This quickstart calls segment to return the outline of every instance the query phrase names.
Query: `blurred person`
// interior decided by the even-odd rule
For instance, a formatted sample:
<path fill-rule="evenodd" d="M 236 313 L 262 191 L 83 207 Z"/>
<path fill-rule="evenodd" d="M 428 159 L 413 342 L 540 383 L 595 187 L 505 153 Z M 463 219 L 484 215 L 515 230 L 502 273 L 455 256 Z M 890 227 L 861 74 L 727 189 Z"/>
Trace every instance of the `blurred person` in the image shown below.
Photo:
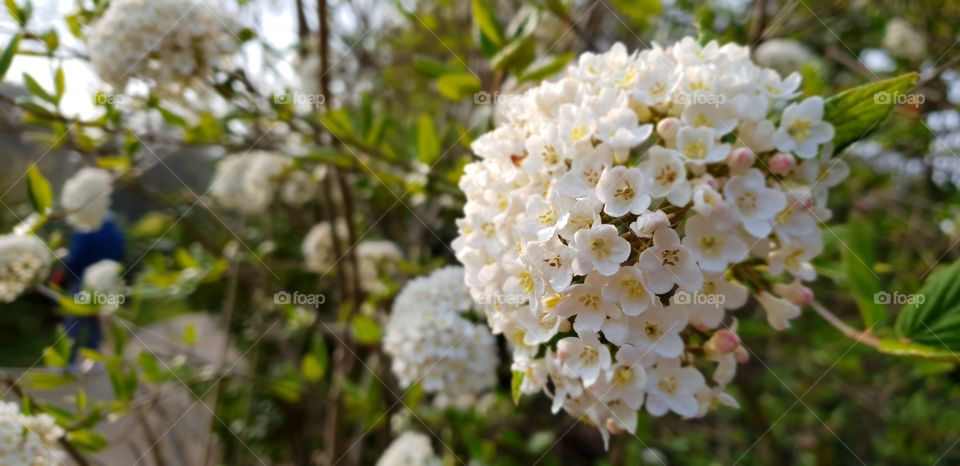
<path fill-rule="evenodd" d="M 123 261 L 126 241 L 124 233 L 116 224 L 111 213 L 106 213 L 102 224 L 98 229 L 86 232 L 74 231 L 71 238 L 68 256 L 63 262 L 64 266 L 57 270 L 52 277 L 52 282 L 63 287 L 70 297 L 83 290 L 83 277 L 87 268 L 96 263 L 103 260 Z M 103 339 L 101 324 L 98 316 L 67 316 L 64 320 L 67 334 L 74 342 L 70 360 L 72 366 L 79 348 L 98 349 Z"/>

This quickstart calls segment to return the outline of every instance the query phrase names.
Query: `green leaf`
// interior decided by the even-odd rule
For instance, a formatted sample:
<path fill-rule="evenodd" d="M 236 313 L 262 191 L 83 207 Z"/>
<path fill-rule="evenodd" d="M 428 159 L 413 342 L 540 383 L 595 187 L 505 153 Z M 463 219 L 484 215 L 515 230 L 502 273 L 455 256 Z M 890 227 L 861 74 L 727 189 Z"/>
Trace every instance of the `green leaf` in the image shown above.
<path fill-rule="evenodd" d="M 521 391 L 521 387 L 524 379 L 524 372 L 520 371 L 512 371 L 511 388 L 511 394 L 514 405 L 518 405 L 522 395 Z"/>
<path fill-rule="evenodd" d="M 441 95 L 447 99 L 455 101 L 460 100 L 467 96 L 478 92 L 481 88 L 481 82 L 477 77 L 467 71 L 463 73 L 447 74 L 440 77 L 437 81 L 437 88 Z"/>
<path fill-rule="evenodd" d="M 76 430 L 69 433 L 69 442 L 82 452 L 94 453 L 102 450 L 107 447 L 108 443 L 107 439 L 102 435 L 93 431 L 87 430 Z"/>
<path fill-rule="evenodd" d="M 425 75 L 432 78 L 437 78 L 445 74 L 459 71 L 459 70 L 444 63 L 429 57 L 423 56 L 416 56 L 414 59 L 414 68 Z"/>
<path fill-rule="evenodd" d="M 418 157 L 421 162 L 430 166 L 439 158 L 441 152 L 441 148 L 437 130 L 431 117 L 426 114 L 422 114 L 419 119 L 417 126 L 417 147 Z"/>
<path fill-rule="evenodd" d="M 13 37 L 0 56 L 0 80 L 2 80 L 8 71 L 14 57 L 18 51 L 21 38 L 21 34 L 17 33 Z"/>
<path fill-rule="evenodd" d="M 554 57 L 543 58 L 533 63 L 524 70 L 517 79 L 521 82 L 534 81 L 540 81 L 553 75 L 561 71 L 574 56 L 572 53 L 567 53 Z"/>
<path fill-rule="evenodd" d="M 893 108 L 896 97 L 910 91 L 914 86 L 919 76 L 917 73 L 909 73 L 900 76 L 863 85 L 847 90 L 825 100 L 824 120 L 830 122 L 835 129 L 834 150 L 838 152 L 849 144 L 862 138 L 874 130 Z"/>
<path fill-rule="evenodd" d="M 886 308 L 875 299 L 881 288 L 880 279 L 873 269 L 876 260 L 875 249 L 874 225 L 867 219 L 857 215 L 852 215 L 848 221 L 846 238 L 841 244 L 841 252 L 847 283 L 858 305 L 864 325 L 869 329 L 877 328 L 886 319 Z"/>
<path fill-rule="evenodd" d="M 659 15 L 663 9 L 660 0 L 614 0 L 613 5 L 626 16 L 631 19 L 634 23 L 644 24 L 650 19 Z"/>
<path fill-rule="evenodd" d="M 58 104 L 60 102 L 65 92 L 65 74 L 62 66 L 57 68 L 55 75 L 55 97 Z"/>
<path fill-rule="evenodd" d="M 903 305 L 896 323 L 897 334 L 907 341 L 931 347 L 938 350 L 945 347 L 950 351 L 960 351 L 960 260 L 949 265 L 941 266 L 927 278 L 919 292 L 915 294 L 888 295 L 887 301 L 892 301 Z"/>
<path fill-rule="evenodd" d="M 30 93 L 45 101 L 55 105 L 57 104 L 57 98 L 49 93 L 32 77 L 28 73 L 23 73 L 23 79 L 26 86 Z"/>
<path fill-rule="evenodd" d="M 381 330 L 380 326 L 372 317 L 361 315 L 354 318 L 351 323 L 351 332 L 355 340 L 360 343 L 370 345 L 379 342 L 381 337 Z"/>
<path fill-rule="evenodd" d="M 960 362 L 960 358 L 954 353 L 947 350 L 943 350 L 920 344 L 900 341 L 889 339 L 881 339 L 879 343 L 878 350 L 883 353 L 899 356 L 916 357 L 929 359 L 944 360 L 950 362 Z"/>
<path fill-rule="evenodd" d="M 300 370 L 302 377 L 309 382 L 316 382 L 322 379 L 325 370 L 317 359 L 311 354 L 307 354 L 301 359 Z"/>
<path fill-rule="evenodd" d="M 28 194 L 30 201 L 36 212 L 42 215 L 46 213 L 52 208 L 54 201 L 53 191 L 49 182 L 41 173 L 35 164 L 31 164 L 28 169 L 27 173 L 27 177 Z"/>
<path fill-rule="evenodd" d="M 505 42 L 502 30 L 496 18 L 494 11 L 493 1 L 487 0 L 473 0 L 472 4 L 474 21 L 479 28 L 482 36 L 498 50 Z"/>
<path fill-rule="evenodd" d="M 21 26 L 25 25 L 27 17 L 24 11 L 20 9 L 14 0 L 4 0 L 6 8 L 11 17 Z"/>
<path fill-rule="evenodd" d="M 533 36 L 526 36 L 515 39 L 502 48 L 498 53 L 491 58 L 491 66 L 495 69 L 505 69 L 516 70 L 523 69 L 534 60 L 536 53 L 536 43 Z"/>
<path fill-rule="evenodd" d="M 194 346 L 196 344 L 198 337 L 198 333 L 195 325 L 191 324 L 186 325 L 183 330 L 182 338 L 185 343 L 190 346 Z"/>

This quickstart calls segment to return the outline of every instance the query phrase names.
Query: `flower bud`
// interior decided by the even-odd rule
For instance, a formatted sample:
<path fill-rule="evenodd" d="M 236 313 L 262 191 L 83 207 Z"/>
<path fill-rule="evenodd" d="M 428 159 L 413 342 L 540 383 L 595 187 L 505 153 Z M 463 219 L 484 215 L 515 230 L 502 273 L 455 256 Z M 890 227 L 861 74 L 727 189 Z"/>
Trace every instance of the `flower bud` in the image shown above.
<path fill-rule="evenodd" d="M 744 364 L 748 362 L 750 358 L 749 354 L 745 347 L 739 346 L 734 352 L 735 357 L 738 364 Z"/>
<path fill-rule="evenodd" d="M 744 147 L 739 147 L 732 150 L 728 157 L 727 163 L 731 171 L 736 172 L 744 171 L 752 166 L 756 158 L 754 153 L 750 148 Z"/>
<path fill-rule="evenodd" d="M 606 421 L 606 427 L 609 432 L 613 435 L 617 435 L 623 432 L 623 430 L 617 423 L 613 418 L 608 418 Z"/>
<path fill-rule="evenodd" d="M 673 141 L 676 137 L 680 126 L 680 122 L 677 118 L 669 117 L 659 121 L 656 127 L 657 133 L 667 141 Z"/>
<path fill-rule="evenodd" d="M 814 295 L 813 291 L 807 287 L 801 284 L 800 280 L 796 280 L 789 284 L 779 283 L 775 283 L 772 287 L 773 292 L 794 304 L 798 306 L 804 306 L 809 304 L 813 301 Z"/>
<path fill-rule="evenodd" d="M 787 300 L 776 296 L 767 291 L 761 291 L 756 297 L 766 313 L 768 322 L 776 330 L 781 331 L 790 327 L 790 321 L 800 315 L 801 310 L 798 306 Z"/>
<path fill-rule="evenodd" d="M 726 354 L 735 351 L 740 345 L 740 339 L 733 331 L 726 329 L 720 329 L 714 333 L 708 341 L 704 345 L 704 349 L 707 354 L 716 355 Z"/>
<path fill-rule="evenodd" d="M 659 210 L 656 211 L 643 213 L 638 217 L 636 221 L 631 223 L 629 227 L 639 238 L 648 238 L 652 237 L 655 231 L 662 227 L 669 227 L 670 223 L 669 219 L 663 211 Z"/>
<path fill-rule="evenodd" d="M 796 161 L 794 157 L 787 153 L 776 153 L 770 160 L 768 166 L 771 172 L 775 174 L 786 174 L 793 170 L 796 166 Z"/>

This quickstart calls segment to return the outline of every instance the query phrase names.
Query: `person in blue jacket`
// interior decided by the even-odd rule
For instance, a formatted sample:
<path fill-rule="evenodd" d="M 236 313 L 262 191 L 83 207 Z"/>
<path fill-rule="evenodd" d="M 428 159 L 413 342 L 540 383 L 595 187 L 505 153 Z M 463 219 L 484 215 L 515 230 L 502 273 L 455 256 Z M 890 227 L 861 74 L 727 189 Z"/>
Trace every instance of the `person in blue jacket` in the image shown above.
<path fill-rule="evenodd" d="M 64 262 L 65 268 L 60 270 L 54 277 L 54 282 L 63 286 L 70 297 L 83 289 L 83 273 L 90 266 L 102 260 L 123 261 L 125 248 L 125 235 L 113 220 L 113 216 L 108 213 L 99 229 L 88 232 L 75 231 L 72 235 L 68 255 Z M 98 316 L 82 317 L 65 317 L 64 324 L 68 335 L 74 343 L 71 359 L 72 363 L 79 348 L 99 349 L 103 336 Z"/>

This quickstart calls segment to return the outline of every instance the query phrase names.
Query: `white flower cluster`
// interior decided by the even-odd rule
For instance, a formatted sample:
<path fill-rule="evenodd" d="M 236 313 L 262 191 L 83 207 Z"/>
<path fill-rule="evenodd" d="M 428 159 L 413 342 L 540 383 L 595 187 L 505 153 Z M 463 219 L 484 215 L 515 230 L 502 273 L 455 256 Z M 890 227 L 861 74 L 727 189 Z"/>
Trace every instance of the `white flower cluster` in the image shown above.
<path fill-rule="evenodd" d="M 894 56 L 900 58 L 915 60 L 923 57 L 926 51 L 926 40 L 923 34 L 911 25 L 911 23 L 901 18 L 893 18 L 887 23 L 882 43 L 884 48 Z"/>
<path fill-rule="evenodd" d="M 130 78 L 138 78 L 174 92 L 209 76 L 213 68 L 239 49 L 239 40 L 230 29 L 233 19 L 214 4 L 206 0 L 113 0 L 102 17 L 93 24 L 88 34 L 91 64 L 99 77 L 121 92 Z"/>
<path fill-rule="evenodd" d="M 64 183 L 61 195 L 61 203 L 66 213 L 66 222 L 79 231 L 87 232 L 99 229 L 102 224 L 110 206 L 113 189 L 112 185 L 114 178 L 110 172 L 102 169 L 87 167 L 80 170 L 72 177 Z"/>
<path fill-rule="evenodd" d="M 800 70 L 803 65 L 813 62 L 816 58 L 809 48 L 797 41 L 790 39 L 777 38 L 764 41 L 754 50 L 754 59 L 758 65 L 775 69 L 780 73 L 785 74 Z"/>
<path fill-rule="evenodd" d="M 41 239 L 35 236 L 4 235 L 0 237 L 0 302 L 8 303 L 12 301 L 47 274 L 52 259 L 52 255 L 47 247 Z"/>
<path fill-rule="evenodd" d="M 217 204 L 224 208 L 252 215 L 264 213 L 273 201 L 278 192 L 283 202 L 293 206 L 299 206 L 309 201 L 316 193 L 316 180 L 314 175 L 294 169 L 294 158 L 275 153 L 263 151 L 252 151 L 243 154 L 227 156 L 218 162 L 210 187 L 210 193 Z"/>
<path fill-rule="evenodd" d="M 112 260 L 101 260 L 91 265 L 84 270 L 83 277 L 83 288 L 105 293 L 117 291 L 123 288 L 124 284 L 121 274 L 122 268 L 121 264 Z"/>
<path fill-rule="evenodd" d="M 407 431 L 398 436 L 383 453 L 377 462 L 377 466 L 440 466 L 442 463 L 441 459 L 435 454 L 429 437 L 423 434 L 411 431 Z"/>
<path fill-rule="evenodd" d="M 545 83 L 508 102 L 503 123 L 471 146 L 481 160 L 467 166 L 459 185 L 468 198 L 454 247 L 466 270 L 466 283 L 495 332 L 504 334 L 514 349 L 513 370 L 523 374 L 523 393 L 545 392 L 553 398 L 553 410 L 591 419 L 603 432 L 634 431 L 639 409 L 658 417 L 670 411 L 685 417 L 699 417 L 718 404 L 737 405 L 723 390 L 747 354 L 725 312 L 744 306 L 752 289 L 776 329 L 784 329 L 813 295 L 797 281 L 816 277 L 809 261 L 823 249 L 819 222 L 828 218 L 827 190 L 847 176 L 846 165 L 828 160 L 834 128 L 823 120 L 824 102 L 818 96 L 795 102 L 801 78 L 795 73 L 783 79 L 776 71 L 755 66 L 746 47 L 710 43 L 704 46 L 687 37 L 671 47 L 628 53 L 620 43 L 604 54 L 585 53 L 558 81 Z M 792 284 L 772 283 L 787 274 L 796 279 Z M 700 371 L 714 369 L 710 381 Z"/>
<path fill-rule="evenodd" d="M 20 412 L 19 406 L 15 403 L 0 401 L 0 464 L 15 466 L 50 466 L 66 464 L 66 456 L 57 443 L 64 434 L 63 429 L 56 425 L 53 418 L 46 414 L 40 414 L 33 416 L 25 415 Z"/>
<path fill-rule="evenodd" d="M 360 288 L 365 292 L 379 294 L 387 291 L 383 278 L 388 275 L 398 279 L 398 265 L 403 259 L 401 251 L 394 242 L 383 240 L 371 240 L 362 242 L 355 247 L 359 271 Z M 315 273 L 325 274 L 335 266 L 341 258 L 335 257 L 333 243 L 334 238 L 329 222 L 325 221 L 313 226 L 304 239 L 301 247 L 305 260 L 306 269 Z M 347 226 L 342 218 L 335 222 L 336 235 L 344 249 L 350 247 Z"/>
<path fill-rule="evenodd" d="M 408 282 L 395 299 L 390 317 L 386 325 L 384 343 L 385 350 L 392 358 L 392 370 L 403 387 L 419 382 L 427 392 L 438 394 L 446 402 L 461 404 L 495 383 L 497 359 L 495 340 L 485 325 L 473 323 L 465 316 L 474 306 L 464 282 L 464 271 L 462 267 L 451 266 L 436 270 L 426 277 L 419 277 Z"/>

